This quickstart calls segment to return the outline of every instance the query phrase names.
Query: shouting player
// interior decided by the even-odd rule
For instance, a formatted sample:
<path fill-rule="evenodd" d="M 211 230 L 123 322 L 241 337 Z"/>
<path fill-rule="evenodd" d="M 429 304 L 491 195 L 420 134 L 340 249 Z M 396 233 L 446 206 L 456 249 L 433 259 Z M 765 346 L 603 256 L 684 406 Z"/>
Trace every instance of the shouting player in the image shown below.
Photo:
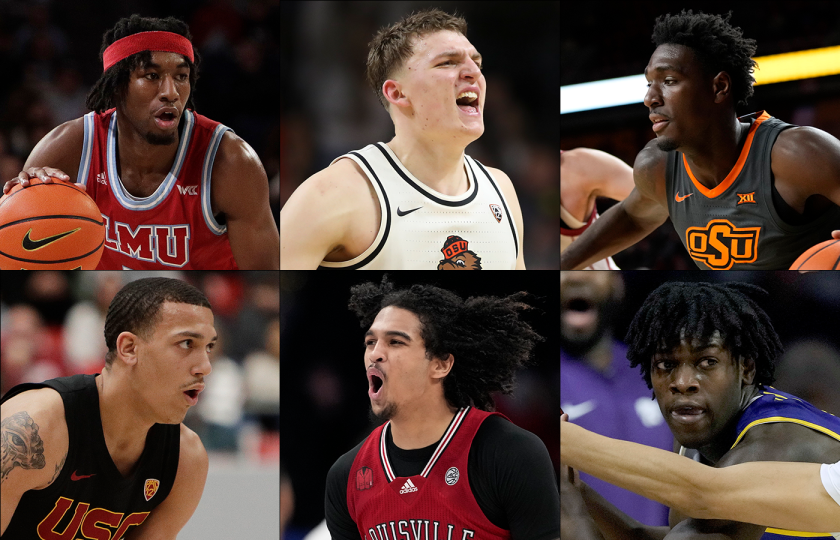
<path fill-rule="evenodd" d="M 195 112 L 193 95 L 198 74 L 199 54 L 194 51 L 187 25 L 174 18 L 159 19 L 134 16 L 120 20 L 104 34 L 100 56 L 103 63 L 103 73 L 89 94 L 85 105 L 94 112 L 56 127 L 36 145 L 17 178 L 6 183 L 4 194 L 18 181 L 26 189 L 34 176 L 51 183 L 50 175 L 63 180 L 75 179 L 97 203 L 106 225 L 105 249 L 97 269 L 172 269 L 195 270 L 224 269 L 279 269 L 279 234 L 270 210 L 268 181 L 260 160 L 252 148 L 225 126 Z"/>
<path fill-rule="evenodd" d="M 467 24 L 464 19 L 433 9 L 413 14 L 378 33 L 372 41 L 367 63 L 367 80 L 395 124 L 395 137 L 386 143 L 378 142 L 336 158 L 328 167 L 306 180 L 291 196 L 281 212 L 282 269 L 433 269 L 444 270 L 525 269 L 522 244 L 523 230 L 520 207 L 511 181 L 503 171 L 485 166 L 464 153 L 465 147 L 483 135 L 487 84 L 482 72 L 482 56 L 467 39 Z"/>
<path fill-rule="evenodd" d="M 433 286 L 415 285 L 406 290 L 396 290 L 385 278 L 380 286 L 369 283 L 353 287 L 350 306 L 366 329 L 364 363 L 367 373 L 372 416 L 387 423 L 374 430 L 364 441 L 338 459 L 328 474 L 326 493 L 326 521 L 333 539 L 449 538 L 554 540 L 560 536 L 559 495 L 549 454 L 541 440 L 495 412 L 491 392 L 511 393 L 515 370 L 526 363 L 536 342 L 542 339 L 517 313 L 529 307 L 522 302 L 525 292 L 504 298 L 476 296 L 465 301 L 454 293 Z"/>
<path fill-rule="evenodd" d="M 0 533 L 5 539 L 32 540 L 51 538 L 101 538 L 174 539 L 199 505 L 208 470 L 208 456 L 198 436 L 181 423 L 190 407 L 194 406 L 211 370 L 209 351 L 216 339 L 212 309 L 204 294 L 185 282 L 166 278 L 146 278 L 129 283 L 113 298 L 106 316 L 104 332 L 108 349 L 102 374 L 73 376 L 14 386 L 2 399 L 2 446 Z"/>
<path fill-rule="evenodd" d="M 740 28 L 731 27 L 727 18 L 690 11 L 658 18 L 652 37 L 657 47 L 644 71 L 649 87 L 644 100 L 656 135 L 638 155 L 634 164 L 635 188 L 625 200 L 608 210 L 561 255 L 561 269 L 579 269 L 638 242 L 670 217 L 690 256 L 700 269 L 787 269 L 806 249 L 831 238 L 832 230 L 840 228 L 840 141 L 822 130 L 785 123 L 762 111 L 737 118 L 734 109 L 753 95 L 755 40 L 743 38 Z"/>

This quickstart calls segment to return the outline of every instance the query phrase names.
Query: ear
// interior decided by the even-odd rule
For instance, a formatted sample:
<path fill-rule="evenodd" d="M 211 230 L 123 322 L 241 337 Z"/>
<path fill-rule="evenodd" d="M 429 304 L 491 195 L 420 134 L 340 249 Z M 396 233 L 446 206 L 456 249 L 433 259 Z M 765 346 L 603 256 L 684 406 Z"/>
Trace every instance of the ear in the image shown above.
<path fill-rule="evenodd" d="M 755 361 L 750 358 L 742 358 L 740 363 L 742 380 L 746 385 L 750 385 L 754 383 L 756 372 L 756 368 Z"/>
<path fill-rule="evenodd" d="M 454 364 L 454 356 L 450 353 L 445 360 L 440 360 L 442 359 L 433 358 L 430 363 L 431 374 L 433 379 L 443 379 L 449 374 Z"/>
<path fill-rule="evenodd" d="M 116 358 L 125 364 L 132 365 L 136 364 L 137 360 L 137 350 L 140 340 L 138 336 L 130 332 L 125 331 L 119 334 L 116 341 Z"/>
<path fill-rule="evenodd" d="M 405 107 L 409 105 L 408 97 L 404 94 L 403 95 L 401 84 L 394 80 L 390 79 L 383 82 L 382 92 L 387 101 L 393 105 L 399 107 Z"/>

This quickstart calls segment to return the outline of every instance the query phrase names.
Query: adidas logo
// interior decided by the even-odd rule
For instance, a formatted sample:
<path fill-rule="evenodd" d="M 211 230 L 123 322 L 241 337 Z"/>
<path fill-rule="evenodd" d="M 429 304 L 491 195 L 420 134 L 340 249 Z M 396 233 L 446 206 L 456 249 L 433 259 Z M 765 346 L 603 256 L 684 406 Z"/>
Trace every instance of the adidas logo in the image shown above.
<path fill-rule="evenodd" d="M 405 494 L 418 491 L 418 488 L 414 485 L 410 479 L 409 478 L 405 484 L 404 484 L 399 493 L 401 494 Z"/>

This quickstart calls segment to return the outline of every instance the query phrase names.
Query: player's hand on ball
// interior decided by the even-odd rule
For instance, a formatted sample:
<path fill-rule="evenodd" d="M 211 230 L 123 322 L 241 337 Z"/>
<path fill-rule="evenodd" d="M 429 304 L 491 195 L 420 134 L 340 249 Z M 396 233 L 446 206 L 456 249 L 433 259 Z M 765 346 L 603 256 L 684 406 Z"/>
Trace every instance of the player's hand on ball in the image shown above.
<path fill-rule="evenodd" d="M 18 182 L 23 188 L 30 187 L 30 178 L 40 178 L 43 183 L 53 183 L 52 176 L 63 180 L 70 181 L 70 176 L 58 169 L 50 167 L 30 167 L 29 169 L 20 172 L 17 177 L 9 181 L 4 185 L 3 194 L 7 194 Z M 80 186 L 81 184 L 76 184 Z"/>
<path fill-rule="evenodd" d="M 840 240 L 840 230 L 836 230 L 832 232 L 832 238 Z"/>

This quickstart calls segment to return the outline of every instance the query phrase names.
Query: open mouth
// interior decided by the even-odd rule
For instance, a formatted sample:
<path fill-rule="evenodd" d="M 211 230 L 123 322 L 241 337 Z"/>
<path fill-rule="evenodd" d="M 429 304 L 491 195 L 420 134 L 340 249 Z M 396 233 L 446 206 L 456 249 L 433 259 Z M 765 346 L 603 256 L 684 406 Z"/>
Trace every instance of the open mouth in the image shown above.
<path fill-rule="evenodd" d="M 691 407 L 688 406 L 684 407 L 679 407 L 672 410 L 671 415 L 673 419 L 682 424 L 691 424 L 699 421 L 705 416 L 705 411 L 698 407 Z"/>
<path fill-rule="evenodd" d="M 477 115 L 479 111 L 479 102 L 478 95 L 474 92 L 467 91 L 460 94 L 456 100 L 456 104 L 461 111 L 469 115 Z"/>
<path fill-rule="evenodd" d="M 380 376 L 373 374 L 369 374 L 369 397 L 375 400 L 379 398 L 381 394 L 381 391 L 384 385 L 384 380 Z"/>
<path fill-rule="evenodd" d="M 164 112 L 155 116 L 155 123 L 160 127 L 164 129 L 169 129 L 173 127 L 177 124 L 177 115 L 172 112 Z"/>
<path fill-rule="evenodd" d="M 199 393 L 197 389 L 192 389 L 194 390 L 190 390 L 183 392 L 186 394 L 190 397 L 194 399 L 197 398 L 198 394 Z"/>

